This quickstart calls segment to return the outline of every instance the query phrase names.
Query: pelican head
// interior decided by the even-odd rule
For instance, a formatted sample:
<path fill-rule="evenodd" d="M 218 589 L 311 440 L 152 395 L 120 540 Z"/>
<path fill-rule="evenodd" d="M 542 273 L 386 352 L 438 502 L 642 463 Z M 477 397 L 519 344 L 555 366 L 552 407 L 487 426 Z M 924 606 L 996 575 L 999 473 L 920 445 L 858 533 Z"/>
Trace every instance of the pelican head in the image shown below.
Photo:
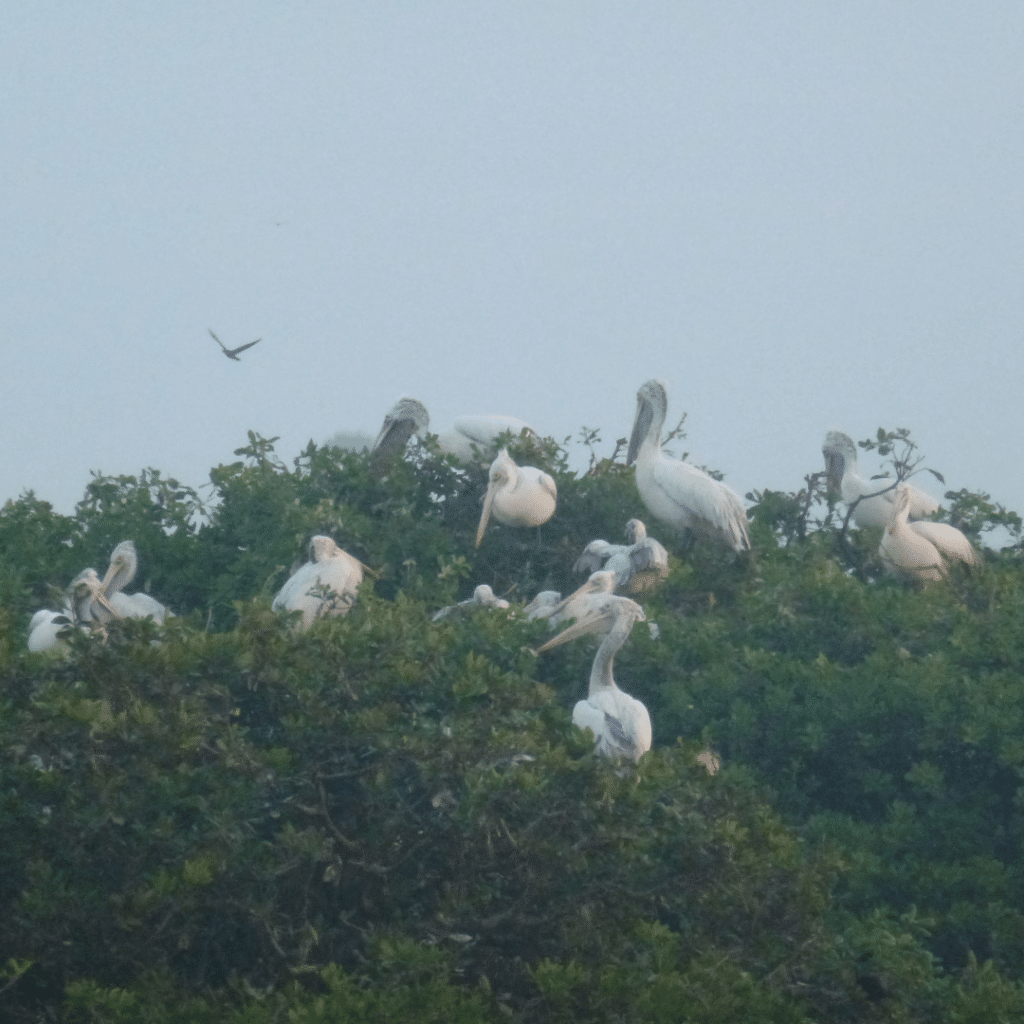
<path fill-rule="evenodd" d="M 416 399 L 403 396 L 395 404 L 385 417 L 382 427 L 370 450 L 371 457 L 377 459 L 386 457 L 403 450 L 413 433 L 423 437 L 429 429 L 429 415 L 424 405 Z"/>
<path fill-rule="evenodd" d="M 112 617 L 119 617 L 106 596 L 105 587 L 94 568 L 87 568 L 79 573 L 72 581 L 68 589 L 68 593 L 74 621 L 78 623 L 88 623 L 100 618 L 107 622 Z M 94 613 L 93 607 L 94 603 L 107 611 L 110 615 L 104 616 Z"/>
<path fill-rule="evenodd" d="M 625 528 L 625 536 L 628 544 L 633 545 L 641 543 L 647 539 L 647 534 L 645 524 L 638 519 L 633 518 L 627 522 Z"/>
<path fill-rule="evenodd" d="M 845 433 L 838 431 L 830 431 L 826 436 L 822 446 L 822 452 L 824 457 L 829 489 L 834 493 L 841 493 L 843 477 L 848 470 L 855 471 L 857 466 L 857 449 L 852 439 Z"/>
<path fill-rule="evenodd" d="M 112 552 L 110 564 L 101 584 L 103 593 L 107 595 L 121 591 L 134 579 L 138 566 L 138 558 L 134 543 L 129 539 L 118 544 Z"/>
<path fill-rule="evenodd" d="M 651 438 L 654 444 L 660 444 L 661 431 L 667 411 L 667 392 L 664 382 L 659 379 L 650 379 L 639 388 L 637 394 L 637 408 L 627 454 L 627 465 L 633 465 L 641 446 L 646 439 Z"/>
<path fill-rule="evenodd" d="M 324 535 L 316 535 L 311 540 L 308 547 L 309 562 L 323 562 L 338 556 L 341 550 L 331 537 Z"/>
<path fill-rule="evenodd" d="M 606 634 L 620 623 L 627 634 L 638 621 L 646 621 L 646 617 L 640 605 L 628 598 L 610 594 L 590 604 L 573 624 L 550 639 L 536 651 L 539 654 L 585 635 L 596 634 Z"/>
<path fill-rule="evenodd" d="M 503 448 L 492 463 L 489 472 L 489 481 L 476 538 L 476 547 L 480 546 L 490 516 L 495 494 L 499 490 L 515 480 L 518 474 L 518 468 L 509 455 L 507 448 Z"/>

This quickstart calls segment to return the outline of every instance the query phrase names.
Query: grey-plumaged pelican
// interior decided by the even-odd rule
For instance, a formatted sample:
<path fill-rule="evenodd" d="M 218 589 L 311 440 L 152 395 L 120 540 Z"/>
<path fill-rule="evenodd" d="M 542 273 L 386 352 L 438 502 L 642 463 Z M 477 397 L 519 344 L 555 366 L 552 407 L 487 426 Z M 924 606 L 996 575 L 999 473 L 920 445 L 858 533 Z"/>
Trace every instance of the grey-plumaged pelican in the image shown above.
<path fill-rule="evenodd" d="M 538 468 L 528 466 L 518 467 L 508 454 L 507 449 L 502 449 L 492 463 L 489 473 L 489 480 L 476 538 L 476 547 L 480 546 L 491 514 L 501 524 L 517 527 L 540 526 L 551 518 L 556 508 L 557 494 L 556 484 L 552 477 Z"/>
<path fill-rule="evenodd" d="M 942 579 L 946 574 L 951 563 L 959 561 L 969 566 L 977 565 L 980 560 L 977 552 L 963 533 L 950 525 L 928 521 L 909 522 L 908 518 L 913 498 L 909 488 L 901 484 L 896 490 L 894 507 L 882 537 L 879 554 L 888 568 L 905 579 L 922 583 Z"/>
<path fill-rule="evenodd" d="M 489 585 L 481 584 L 475 588 L 472 597 L 457 604 L 443 608 L 433 616 L 432 621 L 439 621 L 456 611 L 478 607 L 501 610 L 507 610 L 510 606 L 509 601 L 497 597 Z"/>
<path fill-rule="evenodd" d="M 572 719 L 577 728 L 592 730 L 597 752 L 609 758 L 626 758 L 635 762 L 652 746 L 652 728 L 649 714 L 644 704 L 619 688 L 613 677 L 613 658 L 628 638 L 635 623 L 646 618 L 640 606 L 628 598 L 606 594 L 600 603 L 574 624 L 548 641 L 537 652 L 542 652 L 581 636 L 593 633 L 607 633 L 597 651 L 591 669 L 587 699 L 579 701 L 574 707 Z"/>
<path fill-rule="evenodd" d="M 645 525 L 639 519 L 630 519 L 626 525 L 625 532 L 628 543 L 624 545 L 615 545 L 603 540 L 596 540 L 589 543 L 573 567 L 575 573 L 592 573 L 601 569 L 613 570 L 616 574 L 616 588 L 629 593 L 641 593 L 655 588 L 669 573 L 668 551 L 656 540 L 647 536 Z"/>
<path fill-rule="evenodd" d="M 438 434 L 438 444 L 441 451 L 454 456 L 459 462 L 470 463 L 493 457 L 499 436 L 509 431 L 518 437 L 525 429 L 532 437 L 537 438 L 535 431 L 519 418 L 501 415 L 473 415 L 458 417 L 450 429 Z M 380 431 L 370 450 L 373 460 L 383 459 L 403 450 L 413 433 L 422 438 L 429 432 L 430 417 L 423 403 L 414 398 L 401 397 L 388 413 Z"/>
<path fill-rule="evenodd" d="M 29 627 L 28 650 L 36 652 L 55 649 L 67 652 L 66 638 L 72 629 L 93 629 L 119 616 L 104 594 L 102 582 L 94 568 L 87 568 L 79 573 L 68 586 L 64 604 L 60 611 L 42 609 L 33 614 Z"/>
<path fill-rule="evenodd" d="M 93 602 L 93 614 L 98 616 L 101 621 L 109 621 L 109 610 L 117 617 L 128 618 L 151 618 L 160 625 L 170 613 L 164 605 L 146 593 L 124 594 L 123 590 L 135 577 L 138 567 L 138 557 L 133 541 L 127 540 L 118 544 L 112 553 L 110 565 L 100 585 L 105 602 Z"/>
<path fill-rule="evenodd" d="M 727 486 L 690 464 L 669 457 L 661 451 L 661 433 L 667 413 L 667 395 L 664 384 L 655 378 L 644 383 L 637 392 L 637 408 L 627 455 L 627 465 L 636 463 L 635 480 L 641 499 L 655 517 L 680 532 L 698 534 L 728 545 L 738 552 L 750 547 L 747 515 L 739 496 Z"/>
<path fill-rule="evenodd" d="M 562 599 L 561 593 L 553 590 L 546 590 L 540 592 L 529 602 L 524 606 L 523 611 L 528 621 L 536 619 L 549 619 L 557 605 L 561 603 Z"/>
<path fill-rule="evenodd" d="M 822 446 L 829 489 L 833 494 L 838 495 L 847 507 L 853 507 L 853 521 L 859 527 L 887 527 L 896 503 L 896 481 L 889 479 L 866 479 L 858 473 L 857 447 L 848 435 L 839 431 L 830 431 L 826 436 Z M 939 504 L 933 497 L 914 485 L 904 484 L 910 495 L 908 514 L 910 520 L 918 520 L 939 510 Z"/>
<path fill-rule="evenodd" d="M 340 548 L 332 538 L 322 535 L 312 537 L 309 546 L 309 561 L 303 565 L 286 581 L 273 600 L 272 607 L 274 611 L 298 611 L 302 612 L 301 629 L 308 629 L 314 620 L 322 617 L 346 614 L 356 599 L 357 590 L 363 579 L 363 566 L 359 561 Z"/>

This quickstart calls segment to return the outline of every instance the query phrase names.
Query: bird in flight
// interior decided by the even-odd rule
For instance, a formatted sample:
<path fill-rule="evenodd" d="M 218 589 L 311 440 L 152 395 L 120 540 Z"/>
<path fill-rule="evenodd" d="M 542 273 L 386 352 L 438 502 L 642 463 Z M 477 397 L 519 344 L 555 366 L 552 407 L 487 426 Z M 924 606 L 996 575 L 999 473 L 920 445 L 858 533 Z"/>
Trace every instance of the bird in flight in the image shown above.
<path fill-rule="evenodd" d="M 208 329 L 209 334 L 220 346 L 225 356 L 236 361 L 240 361 L 239 354 L 258 343 L 261 339 L 259 338 L 252 342 L 240 346 L 233 349 L 228 349 L 211 329 Z"/>

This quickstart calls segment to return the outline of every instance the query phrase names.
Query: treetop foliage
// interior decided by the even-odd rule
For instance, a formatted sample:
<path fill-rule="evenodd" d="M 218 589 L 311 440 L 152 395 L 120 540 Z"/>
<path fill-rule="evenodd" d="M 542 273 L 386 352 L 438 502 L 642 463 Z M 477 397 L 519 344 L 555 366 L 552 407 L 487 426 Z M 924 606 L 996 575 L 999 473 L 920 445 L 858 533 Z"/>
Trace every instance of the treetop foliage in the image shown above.
<path fill-rule="evenodd" d="M 122 1022 L 407 1020 L 482 1021 L 1010 1021 L 1024 1018 L 1024 933 L 1021 796 L 1024 779 L 1024 594 L 1018 517 L 981 494 L 948 491 L 946 516 L 974 539 L 1000 526 L 1016 541 L 945 583 L 913 589 L 886 575 L 877 557 L 878 532 L 853 528 L 812 471 L 798 492 L 752 491 L 751 553 L 682 542 L 647 515 L 619 447 L 605 457 L 598 432 L 584 429 L 588 469 L 572 474 L 565 443 L 509 438 L 512 458 L 547 470 L 558 483 L 558 511 L 539 531 L 493 526 L 474 548 L 487 465 L 460 466 L 429 438 L 379 469 L 360 454 L 310 445 L 289 465 L 255 432 L 199 493 L 150 469 L 137 476 L 93 477 L 73 516 L 61 516 L 30 492 L 0 509 L 0 1007 L 12 1021 Z M 670 578 L 643 605 L 660 638 L 639 625 L 615 661 L 616 679 L 651 710 L 655 748 L 634 767 L 603 762 L 569 717 L 585 690 L 594 648 L 582 642 L 536 657 L 550 630 L 517 610 L 541 589 L 574 590 L 573 561 L 595 536 L 615 541 L 636 516 L 672 553 Z M 177 613 L 160 628 L 147 621 L 115 620 L 103 636 L 74 633 L 68 655 L 26 651 L 27 620 L 87 564 L 102 572 L 115 544 L 130 537 L 140 553 L 136 583 Z M 327 534 L 371 569 L 350 612 L 298 632 L 269 603 L 315 534 Z M 923 468 L 907 430 L 864 441 L 900 480 Z M 510 612 L 475 608 L 433 624 L 430 616 L 483 582 L 514 603 Z M 696 756 L 710 744 L 723 768 L 710 776 Z"/>

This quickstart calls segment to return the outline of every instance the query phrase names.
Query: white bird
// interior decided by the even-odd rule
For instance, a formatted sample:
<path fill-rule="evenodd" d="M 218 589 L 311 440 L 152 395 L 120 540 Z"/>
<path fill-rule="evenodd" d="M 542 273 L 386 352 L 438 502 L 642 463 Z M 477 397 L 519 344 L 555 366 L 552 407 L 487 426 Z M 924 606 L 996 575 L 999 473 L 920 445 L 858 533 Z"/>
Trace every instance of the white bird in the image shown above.
<path fill-rule="evenodd" d="M 109 621 L 110 613 L 117 617 L 130 618 L 150 618 L 158 624 L 162 624 L 166 616 L 173 614 L 164 605 L 149 595 L 142 592 L 126 595 L 123 590 L 135 577 L 138 567 L 138 557 L 133 541 L 127 540 L 117 545 L 112 553 L 110 565 L 100 585 L 105 601 L 98 605 L 94 602 L 92 613 L 101 621 Z"/>
<path fill-rule="evenodd" d="M 273 600 L 272 607 L 274 611 L 302 611 L 301 629 L 308 629 L 315 618 L 346 614 L 356 599 L 357 590 L 363 579 L 363 566 L 359 561 L 340 548 L 331 537 L 319 535 L 312 537 L 309 546 L 309 561 L 303 565 L 286 581 Z"/>
<path fill-rule="evenodd" d="M 497 597 L 489 585 L 483 584 L 476 587 L 472 597 L 455 605 L 442 608 L 433 616 L 432 621 L 436 622 L 446 617 L 456 610 L 474 607 L 483 607 L 492 609 L 505 610 L 509 609 L 510 605 L 508 601 Z"/>
<path fill-rule="evenodd" d="M 532 438 L 537 439 L 535 431 L 519 418 L 501 415 L 475 415 L 458 417 L 451 428 L 437 435 L 440 451 L 454 456 L 459 462 L 468 463 L 492 457 L 496 450 L 498 437 L 508 431 L 519 437 L 525 429 Z M 416 399 L 402 396 L 387 414 L 381 429 L 370 450 L 373 459 L 385 458 L 404 449 L 412 433 L 424 439 L 429 431 L 430 418 L 425 406 Z"/>
<path fill-rule="evenodd" d="M 557 499 L 556 484 L 552 477 L 536 467 L 518 467 L 508 454 L 507 449 L 501 449 L 489 469 L 489 481 L 477 533 L 476 546 L 480 546 L 487 523 L 492 513 L 495 519 L 508 526 L 523 527 L 539 526 L 548 521 L 555 511 Z"/>
<path fill-rule="evenodd" d="M 822 446 L 829 489 L 840 496 L 846 507 L 853 506 L 853 521 L 859 527 L 887 527 L 896 503 L 896 481 L 885 479 L 869 480 L 858 474 L 856 445 L 848 435 L 839 431 L 830 431 L 826 436 Z M 909 518 L 916 521 L 939 510 L 939 504 L 933 497 L 914 485 L 904 484 L 910 493 Z"/>
<path fill-rule="evenodd" d="M 661 433 L 667 411 L 667 395 L 664 384 L 655 378 L 644 383 L 637 392 L 637 408 L 627 455 L 627 466 L 636 463 L 635 476 L 637 488 L 644 503 L 654 516 L 680 532 L 693 532 L 728 545 L 738 552 L 750 547 L 747 515 L 739 496 L 729 487 L 688 463 L 670 458 L 661 451 Z"/>
<path fill-rule="evenodd" d="M 572 619 L 580 622 L 601 603 L 604 598 L 612 595 L 616 582 L 616 573 L 612 570 L 600 570 L 591 574 L 587 581 L 564 599 L 545 607 L 542 613 L 535 616 L 546 618 L 550 626 Z"/>
<path fill-rule="evenodd" d="M 549 619 L 557 605 L 561 603 L 562 599 L 561 593 L 553 590 L 546 590 L 540 592 L 529 602 L 524 606 L 523 611 L 528 621 L 542 618 Z"/>
<path fill-rule="evenodd" d="M 596 540 L 589 543 L 573 567 L 575 573 L 592 573 L 603 568 L 616 572 L 616 588 L 631 593 L 639 593 L 652 589 L 669 574 L 668 552 L 658 541 L 647 536 L 643 522 L 633 518 L 627 522 L 625 530 L 628 545 L 613 545 L 603 540 Z"/>
<path fill-rule="evenodd" d="M 45 609 L 35 612 L 30 621 L 28 643 L 28 650 L 35 652 L 39 652 L 51 649 L 68 649 L 63 637 L 74 625 L 71 610 L 66 608 L 59 612 Z"/>
<path fill-rule="evenodd" d="M 888 567 L 903 578 L 923 582 L 938 580 L 945 576 L 950 562 L 961 561 L 970 566 L 978 565 L 980 559 L 976 551 L 962 532 L 947 524 L 925 521 L 909 522 L 908 518 L 913 498 L 909 488 L 902 484 L 897 488 L 894 507 L 879 547 L 879 554 Z"/>
<path fill-rule="evenodd" d="M 575 705 L 572 718 L 576 727 L 593 731 L 597 753 L 612 758 L 624 757 L 635 762 L 652 746 L 652 728 L 649 714 L 644 704 L 621 690 L 615 682 L 612 670 L 614 656 L 626 641 L 635 623 L 646 618 L 640 606 L 628 598 L 606 595 L 599 605 L 584 617 L 539 648 L 540 653 L 588 633 L 607 632 L 596 653 L 590 674 L 588 697 Z"/>

